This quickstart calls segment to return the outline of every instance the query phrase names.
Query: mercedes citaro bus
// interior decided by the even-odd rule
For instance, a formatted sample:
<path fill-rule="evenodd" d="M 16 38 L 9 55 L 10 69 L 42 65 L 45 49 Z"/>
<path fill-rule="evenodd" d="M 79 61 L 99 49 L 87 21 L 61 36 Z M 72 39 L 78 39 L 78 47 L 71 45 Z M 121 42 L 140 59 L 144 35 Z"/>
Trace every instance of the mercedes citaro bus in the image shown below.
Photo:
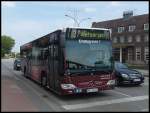
<path fill-rule="evenodd" d="M 113 69 L 114 65 L 112 55 L 112 51 L 111 32 L 109 29 L 97 28 L 66 28 L 61 30 L 57 30 L 51 33 L 25 44 L 20 47 L 21 63 L 21 69 L 24 74 L 24 76 L 29 78 L 39 83 L 44 87 L 46 87 L 61 95 L 75 94 L 79 93 L 83 93 L 100 92 L 98 91 L 113 89 L 115 85 L 115 77 Z"/>

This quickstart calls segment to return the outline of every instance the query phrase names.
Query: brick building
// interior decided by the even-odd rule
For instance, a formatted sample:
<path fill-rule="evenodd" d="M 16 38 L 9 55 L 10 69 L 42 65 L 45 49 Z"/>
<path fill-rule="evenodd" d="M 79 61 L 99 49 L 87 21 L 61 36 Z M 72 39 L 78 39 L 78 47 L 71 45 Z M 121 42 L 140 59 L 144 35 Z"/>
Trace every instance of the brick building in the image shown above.
<path fill-rule="evenodd" d="M 107 28 L 112 30 L 112 35 L 113 53 L 114 57 L 116 61 L 125 62 L 125 63 L 134 64 L 142 64 L 146 65 L 149 64 L 149 14 L 146 14 L 133 16 L 133 11 L 123 12 L 123 18 L 99 22 L 93 22 L 92 25 L 93 28 Z"/>

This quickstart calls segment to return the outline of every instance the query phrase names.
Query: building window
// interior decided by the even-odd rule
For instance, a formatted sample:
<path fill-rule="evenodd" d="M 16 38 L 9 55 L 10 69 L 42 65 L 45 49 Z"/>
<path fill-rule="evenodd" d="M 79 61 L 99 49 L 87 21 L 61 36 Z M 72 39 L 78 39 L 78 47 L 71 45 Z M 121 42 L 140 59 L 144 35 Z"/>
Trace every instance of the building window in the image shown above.
<path fill-rule="evenodd" d="M 124 27 L 118 27 L 118 33 L 120 33 L 124 31 Z"/>
<path fill-rule="evenodd" d="M 131 43 L 132 41 L 132 36 L 129 36 L 128 38 L 128 42 Z"/>
<path fill-rule="evenodd" d="M 135 30 L 136 26 L 135 25 L 131 25 L 130 27 L 129 25 L 129 32 L 133 32 Z"/>
<path fill-rule="evenodd" d="M 136 42 L 140 42 L 141 40 L 141 39 L 140 35 L 137 35 L 136 38 Z"/>
<path fill-rule="evenodd" d="M 113 43 L 117 43 L 117 37 L 114 37 L 113 39 Z"/>
<path fill-rule="evenodd" d="M 147 65 L 149 61 L 149 48 L 147 47 L 145 47 L 144 54 L 144 59 L 146 63 Z"/>
<path fill-rule="evenodd" d="M 147 23 L 145 24 L 144 25 L 144 30 L 149 30 L 149 24 Z"/>
<path fill-rule="evenodd" d="M 120 42 L 123 43 L 124 43 L 124 39 L 125 40 L 123 36 L 120 37 Z"/>
<path fill-rule="evenodd" d="M 133 59 L 132 60 L 133 56 L 133 52 L 132 48 L 129 48 L 128 51 L 128 61 L 132 61 Z"/>
<path fill-rule="evenodd" d="M 149 40 L 149 39 L 148 35 L 145 35 L 144 40 L 146 42 L 150 41 Z"/>
<path fill-rule="evenodd" d="M 139 47 L 137 48 L 136 49 L 136 60 L 139 61 L 141 60 L 141 48 Z"/>

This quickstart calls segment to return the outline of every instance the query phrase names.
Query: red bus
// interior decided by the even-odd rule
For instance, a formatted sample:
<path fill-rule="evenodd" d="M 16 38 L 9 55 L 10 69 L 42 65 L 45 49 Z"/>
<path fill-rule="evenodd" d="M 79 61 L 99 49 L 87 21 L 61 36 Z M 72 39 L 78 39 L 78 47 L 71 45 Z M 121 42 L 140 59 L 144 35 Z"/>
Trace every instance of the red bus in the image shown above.
<path fill-rule="evenodd" d="M 57 30 L 53 32 L 26 44 L 20 47 L 21 61 L 21 69 L 25 76 L 30 78 L 39 83 L 44 87 L 48 88 L 59 94 L 65 95 L 70 94 L 83 93 L 98 92 L 104 90 L 113 89 L 115 85 L 115 78 L 113 70 L 113 66 L 114 64 L 112 58 L 112 44 L 110 36 L 111 35 L 110 30 L 106 29 L 98 28 L 66 28 L 61 30 Z"/>

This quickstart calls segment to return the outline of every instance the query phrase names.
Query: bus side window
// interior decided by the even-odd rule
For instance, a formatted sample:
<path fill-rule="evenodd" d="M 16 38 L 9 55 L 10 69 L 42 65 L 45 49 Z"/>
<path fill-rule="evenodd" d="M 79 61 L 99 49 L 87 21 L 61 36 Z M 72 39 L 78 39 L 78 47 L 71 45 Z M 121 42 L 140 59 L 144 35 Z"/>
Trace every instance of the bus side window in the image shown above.
<path fill-rule="evenodd" d="M 54 57 L 53 56 L 53 45 L 50 45 L 50 58 Z"/>
<path fill-rule="evenodd" d="M 46 60 L 49 54 L 49 51 L 48 50 L 44 50 L 43 53 L 43 59 Z"/>
<path fill-rule="evenodd" d="M 22 55 L 23 58 L 26 58 L 26 52 L 24 51 Z"/>
<path fill-rule="evenodd" d="M 33 58 L 32 57 L 32 54 L 30 50 L 29 52 L 28 52 L 26 57 L 29 59 Z"/>
<path fill-rule="evenodd" d="M 57 59 L 58 55 L 58 45 L 54 45 L 54 58 Z"/>

